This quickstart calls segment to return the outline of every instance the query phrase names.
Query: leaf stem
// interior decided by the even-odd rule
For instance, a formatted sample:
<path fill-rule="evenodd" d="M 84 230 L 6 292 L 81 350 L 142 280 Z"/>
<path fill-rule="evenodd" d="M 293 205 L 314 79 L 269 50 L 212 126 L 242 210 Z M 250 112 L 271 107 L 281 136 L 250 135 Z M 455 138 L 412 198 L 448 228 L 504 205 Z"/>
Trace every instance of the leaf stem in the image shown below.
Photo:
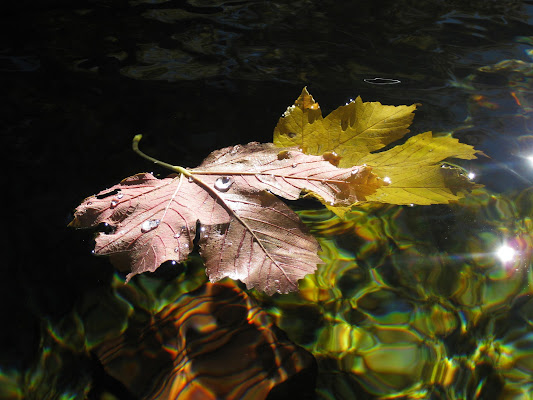
<path fill-rule="evenodd" d="M 164 167 L 171 170 L 182 174 L 188 177 L 192 176 L 191 172 L 184 168 L 179 166 L 175 166 L 165 162 L 156 159 L 142 152 L 139 148 L 138 144 L 142 138 L 142 134 L 138 134 L 133 137 L 132 147 L 135 153 L 148 160 L 156 164 Z"/>

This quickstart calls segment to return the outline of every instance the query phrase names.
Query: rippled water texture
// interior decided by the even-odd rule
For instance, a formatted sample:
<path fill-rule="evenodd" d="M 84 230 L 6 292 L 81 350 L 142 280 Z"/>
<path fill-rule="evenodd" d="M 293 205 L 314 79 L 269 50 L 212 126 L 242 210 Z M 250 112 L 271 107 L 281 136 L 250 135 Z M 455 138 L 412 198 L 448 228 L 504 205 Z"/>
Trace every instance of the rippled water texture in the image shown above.
<path fill-rule="evenodd" d="M 460 205 L 426 208 L 382 207 L 369 213 L 357 209 L 346 222 L 326 212 L 301 212 L 320 236 L 327 232 L 321 241 L 325 264 L 315 276 L 304 279 L 301 298 L 320 320 L 313 338 L 305 345 L 317 358 L 320 370 L 319 391 L 326 398 L 350 398 L 363 388 L 374 395 L 413 398 L 428 398 L 439 395 L 449 398 L 474 398 L 498 391 L 498 398 L 528 398 L 531 394 L 533 351 L 531 323 L 533 276 L 531 268 L 533 192 L 529 190 L 507 197 L 491 195 L 480 189 Z M 280 326 L 291 334 L 295 326 L 294 315 L 286 315 L 284 310 L 292 302 L 287 298 L 278 298 L 274 310 Z M 516 252 L 512 260 L 502 261 L 495 254 L 505 237 Z M 354 243 L 361 244 L 356 252 L 349 250 Z M 432 235 L 432 241 L 427 240 L 426 235 Z"/>
<path fill-rule="evenodd" d="M 533 46 L 531 1 L 310 1 L 106 0 L 78 3 L 52 2 L 19 9 L 1 20 L 5 34 L 0 60 L 6 106 L 0 110 L 8 162 L 25 180 L 6 173 L 6 188 L 16 196 L 8 242 L 18 260 L 3 262 L 15 272 L 0 281 L 9 298 L 2 306 L 8 310 L 0 362 L 0 399 L 332 399 L 533 399 Z M 472 180 L 485 185 L 456 204 L 412 207 L 370 204 L 355 208 L 343 220 L 308 199 L 291 203 L 319 241 L 324 264 L 300 282 L 300 293 L 268 297 L 228 280 L 215 284 L 208 283 L 201 260 L 196 256 L 183 265 L 164 264 L 155 274 L 142 274 L 124 286 L 124 275 L 114 271 L 107 260 L 90 256 L 91 237 L 66 229 L 72 208 L 88 193 L 154 166 L 136 158 L 129 149 L 133 134 L 145 133 L 146 151 L 172 163 L 193 167 L 215 149 L 239 143 L 270 141 L 278 118 L 299 94 L 306 85 L 326 113 L 360 94 L 364 100 L 398 105 L 420 103 L 410 135 L 426 131 L 456 137 L 487 155 L 460 164 Z"/>

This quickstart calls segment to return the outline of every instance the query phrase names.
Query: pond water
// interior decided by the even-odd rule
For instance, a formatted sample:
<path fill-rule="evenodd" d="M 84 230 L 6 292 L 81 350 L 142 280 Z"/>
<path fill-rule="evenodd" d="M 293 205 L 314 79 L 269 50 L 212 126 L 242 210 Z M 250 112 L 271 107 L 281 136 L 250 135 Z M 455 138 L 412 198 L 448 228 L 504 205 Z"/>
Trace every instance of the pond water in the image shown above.
<path fill-rule="evenodd" d="M 0 389 L 1 399 L 392 399 L 533 399 L 533 122 L 533 1 L 442 1 L 435 0 L 366 2 L 155 0 L 20 3 L 3 16 L 0 59 L 4 158 L 7 162 L 8 234 L 2 279 Z M 300 281 L 300 292 L 268 296 L 227 279 L 218 284 L 208 284 L 202 259 L 197 254 L 181 265 L 166 263 L 154 273 L 138 275 L 125 285 L 125 273 L 116 272 L 106 257 L 92 257 L 93 233 L 66 228 L 75 208 L 85 197 L 138 172 L 151 171 L 161 178 L 169 172 L 137 156 L 130 148 L 133 135 L 143 133 L 143 151 L 171 163 L 194 168 L 213 150 L 254 141 L 271 143 L 276 122 L 306 85 L 325 114 L 356 97 L 389 105 L 419 104 L 408 137 L 426 131 L 455 138 L 485 153 L 474 160 L 454 160 L 480 187 L 456 203 L 423 206 L 401 206 L 371 203 L 357 206 L 342 219 L 313 200 L 288 201 L 320 243 L 323 263 L 315 273 Z"/>

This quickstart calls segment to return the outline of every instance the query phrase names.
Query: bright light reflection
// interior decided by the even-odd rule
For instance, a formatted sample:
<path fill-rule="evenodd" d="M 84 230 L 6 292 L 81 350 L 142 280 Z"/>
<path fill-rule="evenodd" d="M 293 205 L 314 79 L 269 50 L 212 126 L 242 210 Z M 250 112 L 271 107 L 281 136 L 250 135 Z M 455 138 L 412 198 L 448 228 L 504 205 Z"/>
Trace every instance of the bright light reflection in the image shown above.
<path fill-rule="evenodd" d="M 468 179 L 473 180 L 476 176 L 477 175 L 473 172 L 469 172 L 468 175 Z"/>
<path fill-rule="evenodd" d="M 499 258 L 501 262 L 505 263 L 509 262 L 513 260 L 516 254 L 516 251 L 511 247 L 507 245 L 502 245 L 497 249 L 496 254 L 498 258 Z"/>
<path fill-rule="evenodd" d="M 529 162 L 531 167 L 533 168 L 533 155 L 529 155 L 531 156 L 527 156 L 526 158 Z"/>

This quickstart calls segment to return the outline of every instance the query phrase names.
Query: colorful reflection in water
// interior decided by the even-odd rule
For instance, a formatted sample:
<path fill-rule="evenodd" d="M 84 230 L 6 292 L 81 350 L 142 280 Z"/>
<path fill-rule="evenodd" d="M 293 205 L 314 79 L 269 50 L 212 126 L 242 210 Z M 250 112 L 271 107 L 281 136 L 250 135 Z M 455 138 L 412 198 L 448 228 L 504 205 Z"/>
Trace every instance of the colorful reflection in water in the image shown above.
<path fill-rule="evenodd" d="M 141 324 L 131 324 L 125 334 L 104 343 L 94 350 L 107 372 L 125 385 L 130 391 L 145 399 L 264 399 L 274 387 L 304 370 L 312 373 L 313 358 L 309 353 L 277 334 L 268 315 L 232 281 L 228 280 L 224 283 L 207 283 L 196 290 L 184 295 Z"/>
<path fill-rule="evenodd" d="M 533 190 L 509 196 L 494 195 L 484 190 L 479 190 L 459 204 L 439 207 L 371 207 L 354 211 L 345 222 L 327 211 L 305 211 L 299 213 L 321 239 L 323 265 L 314 276 L 305 277 L 300 295 L 277 297 L 268 307 L 281 328 L 316 356 L 319 366 L 318 394 L 323 399 L 352 399 L 365 392 L 381 398 L 410 398 L 414 399 L 441 398 L 530 398 L 533 394 L 533 322 L 532 315 L 533 274 L 531 266 L 533 243 Z M 513 250 L 513 257 L 503 260 L 498 256 L 503 242 Z M 300 330 L 309 327 L 308 315 L 315 315 L 315 331 L 302 337 Z M 307 311 L 297 314 L 295 306 Z"/>

